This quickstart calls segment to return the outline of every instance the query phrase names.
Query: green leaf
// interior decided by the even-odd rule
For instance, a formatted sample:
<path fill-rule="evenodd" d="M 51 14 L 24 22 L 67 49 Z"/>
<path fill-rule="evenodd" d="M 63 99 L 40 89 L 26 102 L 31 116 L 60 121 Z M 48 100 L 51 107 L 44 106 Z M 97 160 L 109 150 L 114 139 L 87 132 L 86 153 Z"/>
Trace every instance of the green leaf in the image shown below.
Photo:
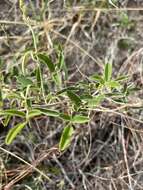
<path fill-rule="evenodd" d="M 121 87 L 120 83 L 117 81 L 112 81 L 114 80 L 110 81 L 106 83 L 107 85 L 108 86 L 112 88 L 117 88 Z"/>
<path fill-rule="evenodd" d="M 123 12 L 122 12 L 120 16 L 120 22 L 121 26 L 126 27 L 128 27 L 129 23 L 130 25 L 130 20 L 127 14 Z"/>
<path fill-rule="evenodd" d="M 0 88 L 0 102 L 4 101 L 3 100 L 2 90 Z"/>
<path fill-rule="evenodd" d="M 19 111 L 14 109 L 11 109 L 7 110 L 2 110 L 0 111 L 0 115 L 1 115 L 8 116 L 6 115 L 12 116 L 16 116 L 24 118 L 26 116 L 25 112 Z"/>
<path fill-rule="evenodd" d="M 116 103 L 124 104 L 128 102 L 127 101 L 126 98 L 117 98 L 119 99 L 115 98 L 112 98 L 112 102 L 113 101 Z"/>
<path fill-rule="evenodd" d="M 19 75 L 19 71 L 18 67 L 14 66 L 12 72 L 12 76 L 18 76 Z"/>
<path fill-rule="evenodd" d="M 1 70 L 4 65 L 4 62 L 2 58 L 0 56 L 0 68 Z"/>
<path fill-rule="evenodd" d="M 123 50 L 130 50 L 133 48 L 131 47 L 135 47 L 133 45 L 133 41 L 131 39 L 127 38 L 123 38 L 119 40 L 117 45 L 118 45 L 119 48 Z"/>
<path fill-rule="evenodd" d="M 89 117 L 80 115 L 76 115 L 72 117 L 71 121 L 72 123 L 76 123 L 80 124 L 89 122 Z"/>
<path fill-rule="evenodd" d="M 28 114 L 28 118 L 33 118 L 33 117 L 41 115 L 43 113 L 39 110 L 37 109 L 33 109 L 29 111 Z"/>
<path fill-rule="evenodd" d="M 111 79 L 112 73 L 112 64 L 111 63 L 107 63 L 105 64 L 104 77 L 105 81 L 109 81 Z"/>
<path fill-rule="evenodd" d="M 104 80 L 101 76 L 94 74 L 96 75 L 93 75 L 89 78 L 92 80 L 94 80 L 102 84 L 104 84 Z"/>
<path fill-rule="evenodd" d="M 65 127 L 62 133 L 60 140 L 59 147 L 60 151 L 63 151 L 70 145 L 73 133 L 74 133 L 74 128 L 70 125 L 69 125 Z"/>
<path fill-rule="evenodd" d="M 40 67 L 39 66 L 36 70 L 36 77 L 37 81 L 37 85 L 40 89 L 42 82 L 42 75 Z"/>
<path fill-rule="evenodd" d="M 25 126 L 27 122 L 22 122 L 24 123 L 20 123 L 18 124 L 14 127 L 10 129 L 6 137 L 5 142 L 7 145 L 11 144 L 14 139 L 18 134 L 18 133 L 22 132 L 21 131 Z"/>
<path fill-rule="evenodd" d="M 130 77 L 128 76 L 120 76 L 116 78 L 115 81 L 123 81 L 128 79 Z"/>
<path fill-rule="evenodd" d="M 58 58 L 59 56 L 58 64 L 58 68 L 61 69 L 64 67 L 65 63 L 64 58 L 64 54 L 62 49 L 60 45 L 59 47 L 58 50 L 59 48 L 59 53 Z"/>
<path fill-rule="evenodd" d="M 54 110 L 52 110 L 44 108 L 34 108 L 37 110 L 41 112 L 41 114 L 47 115 L 48 116 L 59 117 L 59 115 L 60 113 Z"/>
<path fill-rule="evenodd" d="M 21 62 L 22 69 L 22 73 L 25 74 L 26 72 L 26 64 L 28 61 L 28 59 L 30 55 L 31 51 L 29 50 L 25 52 L 22 58 L 22 64 Z"/>
<path fill-rule="evenodd" d="M 71 91 L 68 90 L 67 93 L 68 96 L 71 100 L 76 106 L 79 106 L 82 102 L 79 96 Z"/>
<path fill-rule="evenodd" d="M 62 70 L 63 70 L 64 74 L 63 73 L 64 79 L 66 82 L 68 79 L 68 69 L 66 63 L 64 62 Z"/>
<path fill-rule="evenodd" d="M 92 107 L 97 106 L 104 100 L 105 96 L 106 95 L 99 95 L 97 96 L 92 98 L 87 101 L 87 103 L 88 107 Z"/>
<path fill-rule="evenodd" d="M 59 116 L 60 116 L 60 118 L 66 121 L 70 121 L 71 120 L 71 116 L 70 116 L 66 114 L 61 113 Z"/>
<path fill-rule="evenodd" d="M 106 97 L 120 97 L 118 98 L 122 97 L 121 98 L 125 95 L 123 93 L 119 92 L 113 92 L 115 93 L 111 92 L 113 93 L 106 93 Z"/>
<path fill-rule="evenodd" d="M 58 70 L 62 71 L 64 80 L 67 80 L 68 76 L 68 72 L 65 62 L 64 57 L 64 53 L 61 45 L 59 44 L 56 46 L 58 58 L 58 63 L 57 64 Z"/>
<path fill-rule="evenodd" d="M 22 75 L 17 77 L 17 81 L 24 87 L 27 87 L 28 85 L 32 85 L 33 83 L 34 82 L 25 76 Z"/>
<path fill-rule="evenodd" d="M 47 65 L 50 71 L 50 72 L 54 72 L 55 70 L 55 66 L 51 60 L 47 55 L 43 54 L 39 54 L 37 55 L 40 61 Z"/>

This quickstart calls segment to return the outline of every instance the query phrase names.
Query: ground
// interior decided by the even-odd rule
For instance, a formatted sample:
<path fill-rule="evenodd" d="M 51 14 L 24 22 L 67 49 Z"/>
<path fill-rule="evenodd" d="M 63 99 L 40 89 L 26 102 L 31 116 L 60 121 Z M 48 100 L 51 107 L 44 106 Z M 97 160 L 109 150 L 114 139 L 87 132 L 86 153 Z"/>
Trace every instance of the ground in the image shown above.
<path fill-rule="evenodd" d="M 143 12 L 142 1 L 128 1 L 130 0 L 119 1 L 116 5 L 122 8 L 129 7 L 137 8 L 141 10 L 111 10 L 115 7 L 110 4 L 107 10 L 93 10 L 96 6 L 94 1 L 86 3 L 81 1 L 74 1 L 71 3 L 67 1 L 32 1 L 27 1 L 27 15 L 29 15 L 31 25 L 38 39 L 38 50 L 43 50 L 54 57 L 53 48 L 56 43 L 62 44 L 69 76 L 68 81 L 72 83 L 82 80 L 85 76 L 89 76 L 95 73 L 102 73 L 105 62 L 113 62 L 113 74 L 115 78 L 118 75 L 129 75 L 128 84 L 134 83 L 135 87 L 140 89 L 132 93 L 129 97 L 129 105 L 127 109 L 120 109 L 113 104 L 107 105 L 111 111 L 107 112 L 97 111 L 93 112 L 91 121 L 87 124 L 77 125 L 79 132 L 74 138 L 70 147 L 65 151 L 60 153 L 57 147 L 64 126 L 61 122 L 49 117 L 40 117 L 33 119 L 31 127 L 27 126 L 11 145 L 5 145 L 4 140 L 9 128 L 0 128 L 0 188 L 6 190 L 68 190 L 139 190 L 143 189 L 143 155 L 142 151 L 143 147 L 143 113 L 142 109 L 143 101 L 143 63 L 142 59 L 143 53 Z M 22 14 L 19 8 L 18 1 L 0 1 L 0 58 L 4 61 L 5 65 L 4 69 L 6 74 L 15 66 L 20 65 L 22 61 L 20 57 L 27 48 L 31 48 L 33 45 L 30 29 L 25 25 L 22 19 Z M 138 103 L 141 105 L 137 107 L 133 106 Z M 53 179 L 50 182 L 48 178 Z"/>

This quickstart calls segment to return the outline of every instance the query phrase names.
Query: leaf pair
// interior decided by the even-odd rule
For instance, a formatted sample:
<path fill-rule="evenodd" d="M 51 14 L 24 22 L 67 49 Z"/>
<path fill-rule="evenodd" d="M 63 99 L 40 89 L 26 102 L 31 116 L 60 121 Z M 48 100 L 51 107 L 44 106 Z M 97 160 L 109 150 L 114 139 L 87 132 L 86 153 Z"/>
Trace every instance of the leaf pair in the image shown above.
<path fill-rule="evenodd" d="M 64 151 L 70 144 L 72 139 L 72 137 L 74 133 L 74 129 L 72 125 L 73 124 L 68 124 L 64 129 L 61 136 L 59 146 L 60 151 Z M 89 118 L 85 116 L 80 115 L 76 115 L 74 116 L 70 119 L 71 123 L 76 123 L 80 124 L 84 123 L 89 122 Z"/>
<path fill-rule="evenodd" d="M 55 111 L 42 108 L 39 108 L 31 110 L 28 112 L 27 121 L 18 124 L 12 128 L 11 128 L 6 137 L 5 142 L 7 145 L 11 144 L 14 139 L 21 131 L 27 123 L 29 119 L 42 114 L 50 116 L 54 116 L 55 117 L 59 116 L 59 113 Z M 25 112 L 20 111 L 16 110 L 3 110 L 5 111 L 0 111 L 0 115 L 9 116 L 16 116 L 24 118 L 26 118 L 26 116 Z"/>
<path fill-rule="evenodd" d="M 104 68 L 104 72 L 103 76 L 102 76 L 96 74 L 91 76 L 90 79 L 93 80 L 94 80 L 103 85 L 106 83 L 104 82 L 110 81 L 112 76 L 112 64 L 110 63 L 106 63 Z"/>
<path fill-rule="evenodd" d="M 58 112 L 57 111 L 43 108 L 36 108 L 34 109 L 29 111 L 28 116 L 29 119 L 43 114 L 44 115 L 55 117 L 62 119 L 66 121 L 70 121 L 72 123 L 84 123 L 89 122 L 89 118 L 87 116 L 79 115 L 72 116 Z"/>

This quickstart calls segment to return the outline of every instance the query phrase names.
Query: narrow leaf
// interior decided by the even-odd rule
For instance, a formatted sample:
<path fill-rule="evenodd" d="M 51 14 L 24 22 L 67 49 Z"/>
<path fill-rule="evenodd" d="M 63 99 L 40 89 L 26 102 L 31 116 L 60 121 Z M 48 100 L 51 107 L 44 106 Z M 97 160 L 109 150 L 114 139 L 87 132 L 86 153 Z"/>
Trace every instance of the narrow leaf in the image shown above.
<path fill-rule="evenodd" d="M 60 69 L 62 69 L 65 64 L 64 59 L 64 54 L 62 48 L 60 46 L 59 50 L 59 54 L 58 67 Z"/>
<path fill-rule="evenodd" d="M 58 61 L 57 65 L 59 70 L 61 71 L 62 70 L 63 71 L 64 79 L 67 80 L 68 76 L 68 72 L 64 58 L 64 53 L 62 48 L 61 45 L 58 45 L 58 53 L 57 51 L 58 55 Z"/>
<path fill-rule="evenodd" d="M 80 115 L 76 115 L 72 117 L 71 122 L 73 123 L 77 123 L 82 124 L 80 123 L 85 123 L 89 122 L 89 117 Z"/>
<path fill-rule="evenodd" d="M 63 151 L 70 145 L 73 133 L 74 133 L 74 130 L 72 126 L 70 125 L 69 125 L 65 127 L 62 133 L 60 141 L 59 146 L 60 151 Z"/>
<path fill-rule="evenodd" d="M 44 108 L 34 108 L 39 111 L 43 114 L 48 116 L 59 117 L 59 115 L 60 113 L 54 110 L 52 110 Z"/>
<path fill-rule="evenodd" d="M 40 89 L 42 82 L 42 75 L 40 67 L 39 66 L 36 70 L 36 77 L 37 81 L 37 85 Z"/>
<path fill-rule="evenodd" d="M 0 111 L 0 115 L 7 115 L 12 116 L 25 117 L 26 116 L 25 112 L 20 111 L 12 109 L 8 109 L 10 110 L 2 110 Z"/>
<path fill-rule="evenodd" d="M 104 80 L 101 76 L 94 74 L 96 75 L 93 75 L 89 78 L 92 80 L 94 80 L 102 84 L 104 84 Z"/>
<path fill-rule="evenodd" d="M 39 110 L 37 109 L 34 109 L 30 110 L 28 114 L 28 118 L 33 118 L 33 117 L 41 115 L 43 113 Z"/>
<path fill-rule="evenodd" d="M 54 72 L 55 70 L 55 66 L 51 60 L 47 55 L 43 54 L 39 54 L 37 55 L 39 59 L 39 60 L 47 65 L 50 71 L 50 72 Z"/>
<path fill-rule="evenodd" d="M 112 64 L 110 63 L 108 63 L 105 65 L 104 76 L 105 81 L 109 81 L 111 79 L 112 73 Z"/>
<path fill-rule="evenodd" d="M 128 79 L 130 77 L 128 76 L 120 76 L 115 79 L 117 81 L 123 81 Z"/>
<path fill-rule="evenodd" d="M 107 87 L 108 86 L 112 88 L 119 88 L 121 86 L 119 82 L 117 81 L 110 81 L 107 83 Z"/>
<path fill-rule="evenodd" d="M 0 102 L 4 101 L 3 100 L 3 96 L 1 88 L 0 90 Z"/>
<path fill-rule="evenodd" d="M 16 127 L 11 128 L 6 137 L 5 142 L 7 145 L 11 144 L 14 139 L 18 134 L 18 132 L 19 134 L 24 127 L 25 127 L 26 123 L 25 121 L 24 123 L 20 123 L 15 126 Z"/>
<path fill-rule="evenodd" d="M 74 104 L 78 106 L 82 103 L 80 97 L 76 94 L 71 91 L 68 90 L 67 93 L 68 96 Z"/>

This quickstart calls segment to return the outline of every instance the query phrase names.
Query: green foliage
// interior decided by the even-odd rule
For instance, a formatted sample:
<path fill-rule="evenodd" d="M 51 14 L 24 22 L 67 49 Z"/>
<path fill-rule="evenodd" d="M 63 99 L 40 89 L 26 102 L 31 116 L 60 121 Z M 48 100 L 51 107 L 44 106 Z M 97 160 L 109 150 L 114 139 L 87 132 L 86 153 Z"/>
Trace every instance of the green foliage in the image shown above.
<path fill-rule="evenodd" d="M 37 83 L 37 87 L 40 88 L 42 84 L 42 76 L 40 67 L 38 66 L 36 70 L 36 75 Z"/>
<path fill-rule="evenodd" d="M 53 63 L 49 57 L 47 55 L 39 53 L 40 54 L 37 54 L 38 57 L 41 62 L 46 64 L 50 71 L 50 72 L 54 72 L 55 71 L 55 67 Z"/>
<path fill-rule="evenodd" d="M 111 63 L 107 63 L 105 64 L 104 75 L 104 81 L 109 81 L 111 79 L 112 73 L 112 64 Z"/>
<path fill-rule="evenodd" d="M 118 43 L 118 48 L 122 50 L 132 50 L 134 45 L 134 41 L 128 38 L 123 38 L 119 40 Z"/>
<path fill-rule="evenodd" d="M 28 78 L 22 75 L 17 77 L 17 82 L 21 84 L 20 85 L 24 88 L 28 86 L 28 85 L 32 85 L 33 84 L 32 80 L 31 80 Z"/>
<path fill-rule="evenodd" d="M 40 111 L 42 115 L 43 114 L 49 116 L 55 117 L 59 117 L 59 112 L 53 110 L 42 108 L 35 108 Z"/>
<path fill-rule="evenodd" d="M 72 117 L 71 120 L 72 123 L 77 123 L 82 124 L 80 123 L 85 123 L 89 122 L 89 118 L 85 116 L 80 115 L 76 115 Z"/>
<path fill-rule="evenodd" d="M 61 122 L 66 126 L 63 131 L 61 137 L 59 145 L 59 149 L 62 151 L 66 149 L 70 145 L 71 139 L 74 133 L 73 125 L 76 131 L 76 124 L 85 124 L 90 122 L 90 111 L 96 107 L 100 106 L 104 102 L 106 98 L 110 97 L 114 102 L 119 103 L 127 101 L 127 97 L 132 90 L 133 92 L 133 87 L 123 84 L 129 78 L 126 76 L 118 76 L 114 79 L 112 76 L 112 63 L 106 63 L 102 74 L 100 75 L 95 73 L 91 76 L 85 82 L 84 80 L 75 82 L 73 86 L 69 85 L 64 81 L 68 79 L 68 72 L 64 58 L 64 54 L 61 46 L 59 45 L 55 47 L 55 51 L 56 57 L 54 61 L 44 52 L 40 52 L 33 50 L 28 51 L 22 55 L 21 67 L 18 67 L 14 64 L 12 68 L 11 67 L 9 72 L 5 73 L 1 72 L 1 79 L 0 101 L 2 106 L 5 100 L 7 100 L 9 104 L 9 109 L 4 109 L 0 108 L 0 116 L 2 117 L 4 126 L 8 125 L 9 121 L 15 117 L 22 118 L 23 122 L 18 124 L 9 131 L 6 138 L 6 144 L 10 144 L 23 128 L 27 124 L 33 119 L 39 116 L 53 117 Z M 32 60 L 34 64 L 31 70 L 27 67 L 28 63 Z M 16 88 L 13 90 L 9 88 L 14 81 Z M 36 43 L 34 47 L 36 48 Z"/>
<path fill-rule="evenodd" d="M 104 80 L 102 77 L 102 76 L 95 74 L 96 75 L 93 75 L 89 78 L 92 80 L 94 80 L 102 84 L 104 84 L 105 81 Z"/>
<path fill-rule="evenodd" d="M 26 123 L 27 122 L 22 122 L 24 123 L 20 123 L 15 126 L 16 127 L 11 128 L 5 140 L 5 142 L 7 145 L 11 144 L 11 143 L 18 134 L 18 132 L 19 134 L 21 130 L 25 127 Z"/>
<path fill-rule="evenodd" d="M 67 90 L 67 94 L 70 99 L 76 106 L 80 106 L 81 102 L 81 100 L 79 96 L 73 92 L 69 90 Z"/>
<path fill-rule="evenodd" d="M 125 28 L 129 30 L 133 30 L 134 29 L 136 24 L 135 23 L 133 20 L 131 20 L 126 12 L 121 12 L 119 21 L 119 25 L 123 28 Z"/>
<path fill-rule="evenodd" d="M 64 129 L 60 140 L 59 147 L 60 150 L 63 151 L 70 145 L 73 133 L 74 133 L 74 130 L 72 126 L 71 125 L 67 125 Z"/>
<path fill-rule="evenodd" d="M 28 116 L 29 120 L 31 118 L 33 118 L 42 114 L 43 113 L 39 110 L 37 109 L 33 109 L 28 112 Z"/>
<path fill-rule="evenodd" d="M 9 115 L 10 116 L 16 116 L 24 118 L 26 116 L 24 112 L 13 109 L 10 109 L 6 110 L 0 110 L 0 116 L 4 116 L 2 115 L 7 116 Z"/>

